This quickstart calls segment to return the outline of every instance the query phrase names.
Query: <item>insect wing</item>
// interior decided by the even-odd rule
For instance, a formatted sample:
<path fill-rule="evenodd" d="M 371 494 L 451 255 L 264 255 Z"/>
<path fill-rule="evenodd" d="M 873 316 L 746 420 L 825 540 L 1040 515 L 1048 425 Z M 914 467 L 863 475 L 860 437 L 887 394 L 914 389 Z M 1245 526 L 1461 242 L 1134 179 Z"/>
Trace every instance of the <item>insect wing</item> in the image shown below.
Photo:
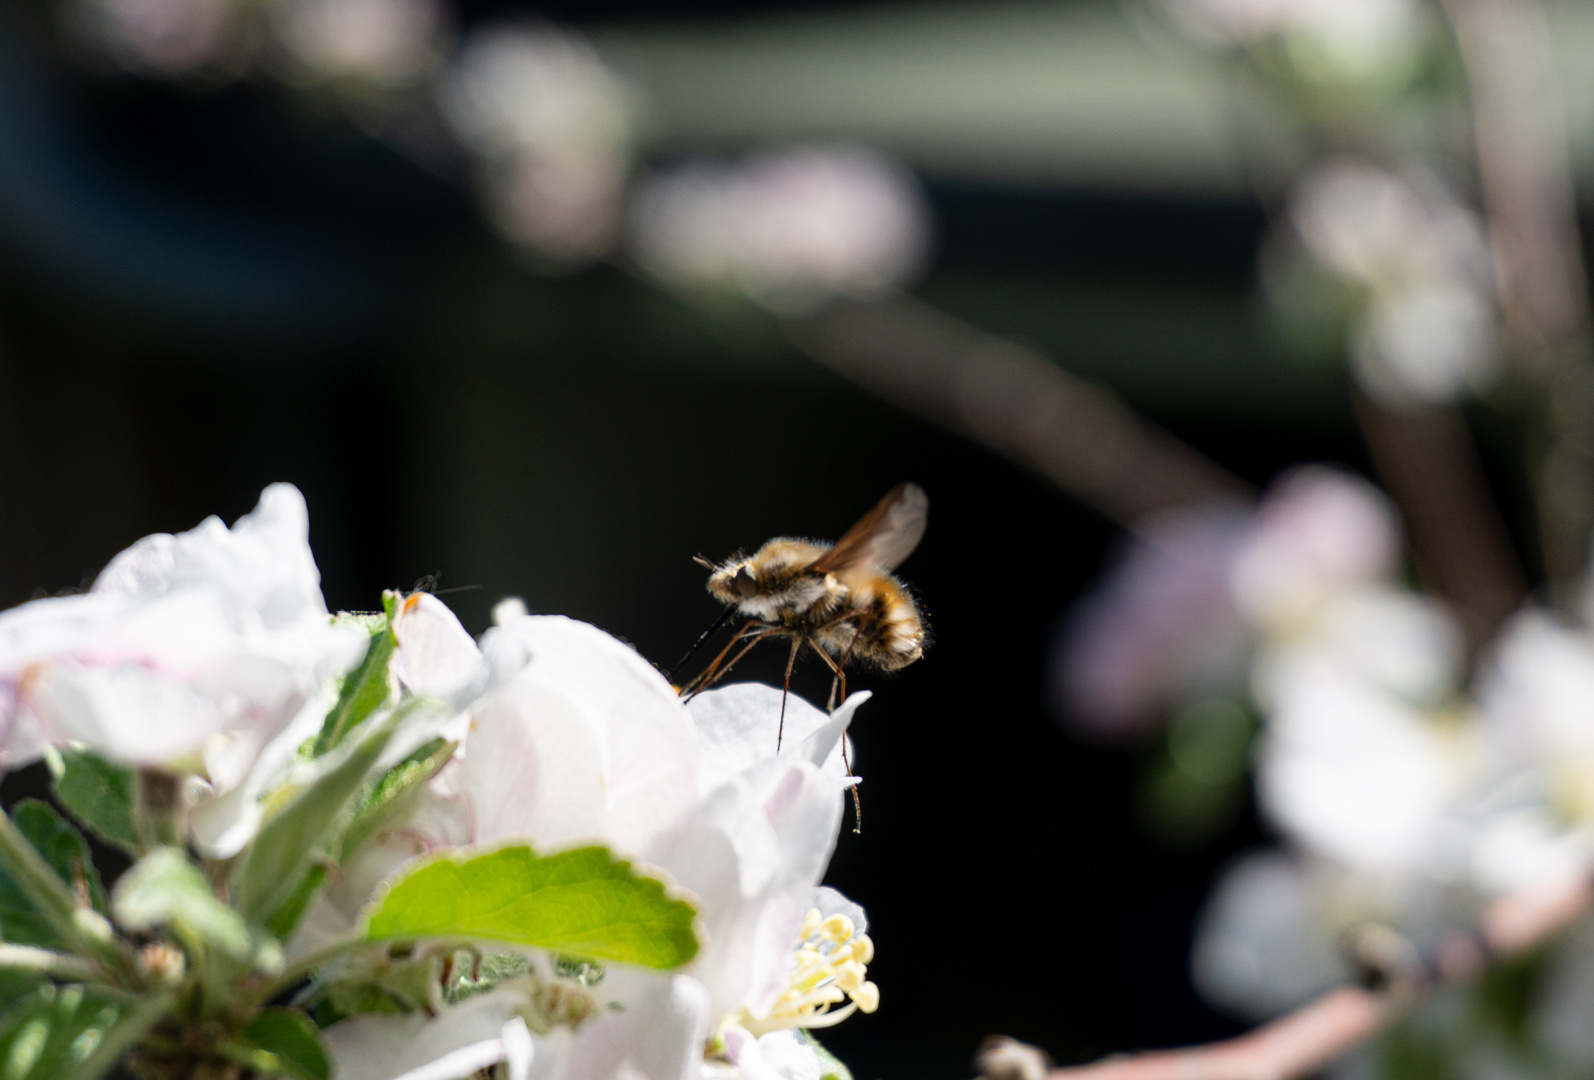
<path fill-rule="evenodd" d="M 912 553 L 922 539 L 927 523 L 928 499 L 922 488 L 912 483 L 904 483 L 895 488 L 838 540 L 834 546 L 813 564 L 813 571 L 844 575 L 850 570 L 867 568 L 888 572 L 894 569 Z"/>

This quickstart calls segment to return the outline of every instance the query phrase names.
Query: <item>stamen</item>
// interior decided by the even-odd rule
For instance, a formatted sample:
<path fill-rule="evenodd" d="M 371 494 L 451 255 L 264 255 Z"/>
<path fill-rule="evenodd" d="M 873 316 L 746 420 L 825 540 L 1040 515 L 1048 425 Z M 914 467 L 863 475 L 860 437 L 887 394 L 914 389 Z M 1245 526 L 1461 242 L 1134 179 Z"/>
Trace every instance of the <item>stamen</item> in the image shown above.
<path fill-rule="evenodd" d="M 859 932 L 850 917 L 839 914 L 824 918 L 817 909 L 809 911 L 803 921 L 787 985 L 765 1017 L 754 1017 L 743 1008 L 725 1019 L 725 1024 L 743 1027 L 756 1036 L 794 1027 L 813 1028 L 832 1026 L 858 1011 L 873 1013 L 879 1006 L 879 988 L 867 979 L 866 965 L 874 959 L 874 944 L 867 935 Z"/>

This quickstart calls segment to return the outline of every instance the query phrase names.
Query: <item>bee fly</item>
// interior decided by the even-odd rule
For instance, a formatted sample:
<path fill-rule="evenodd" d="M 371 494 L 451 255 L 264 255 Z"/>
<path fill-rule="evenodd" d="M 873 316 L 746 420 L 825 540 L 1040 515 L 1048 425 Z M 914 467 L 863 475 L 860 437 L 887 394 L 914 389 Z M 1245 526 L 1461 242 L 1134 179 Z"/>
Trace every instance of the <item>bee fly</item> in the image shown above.
<path fill-rule="evenodd" d="M 719 565 L 699 556 L 698 561 L 712 571 L 706 589 L 728 607 L 670 674 L 681 669 L 701 644 L 735 614 L 748 620 L 705 670 L 681 688 L 686 696 L 714 685 L 754 646 L 768 638 L 791 640 L 785 675 L 787 692 L 794 663 L 805 644 L 821 657 L 834 675 L 828 709 L 846 697 L 846 666 L 853 660 L 891 672 L 920 659 L 926 640 L 925 623 L 911 594 L 891 573 L 918 546 L 926 527 L 928 499 L 921 487 L 907 482 L 893 489 L 833 545 L 789 538 L 772 538 L 747 559 L 738 555 Z M 784 697 L 776 748 L 783 735 Z"/>

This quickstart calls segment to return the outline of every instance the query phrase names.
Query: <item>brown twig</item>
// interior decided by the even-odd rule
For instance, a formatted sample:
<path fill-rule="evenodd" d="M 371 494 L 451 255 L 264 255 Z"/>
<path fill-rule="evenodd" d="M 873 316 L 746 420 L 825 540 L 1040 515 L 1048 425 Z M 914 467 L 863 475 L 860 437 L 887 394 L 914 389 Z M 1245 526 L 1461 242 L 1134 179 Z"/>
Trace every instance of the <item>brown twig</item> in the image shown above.
<path fill-rule="evenodd" d="M 1474 139 L 1504 315 L 1508 350 L 1517 369 L 1539 388 L 1535 479 L 1541 540 L 1551 589 L 1564 600 L 1568 584 L 1584 572 L 1594 514 L 1594 344 L 1591 340 L 1586 268 L 1582 257 L 1550 28 L 1538 0 L 1443 0 L 1468 78 L 1474 124 Z"/>
<path fill-rule="evenodd" d="M 901 294 L 876 303 L 840 301 L 811 316 L 785 323 L 791 338 L 801 350 L 825 366 L 894 403 L 983 444 L 1051 480 L 1121 524 L 1133 528 L 1151 513 L 1221 497 L 1250 496 L 1247 485 L 1179 440 L 1133 413 L 1106 389 L 1071 375 L 1035 351 L 978 329 L 916 299 Z"/>
<path fill-rule="evenodd" d="M 1444 408 L 1395 413 L 1356 393 L 1356 412 L 1377 469 L 1400 511 L 1420 577 L 1431 592 L 1449 604 L 1462 626 L 1472 656 L 1493 637 L 1496 628 L 1521 604 L 1526 584 L 1481 468 L 1473 442 L 1459 411 Z"/>
<path fill-rule="evenodd" d="M 1505 958 L 1532 948 L 1582 915 L 1594 899 L 1594 883 L 1586 876 L 1546 888 L 1504 897 L 1487 908 L 1475 933 L 1459 933 L 1443 944 L 1431 962 L 1418 972 L 1395 972 L 1383 991 L 1350 986 L 1333 990 L 1285 1015 L 1235 1039 L 1188 1048 L 1110 1057 L 1091 1064 L 1050 1070 L 1049 1080 L 1295 1080 L 1312 1074 L 1372 1036 L 1386 1023 L 1405 1012 L 1438 984 L 1475 978 L 1489 958 Z M 978 1062 L 983 1074 L 994 1079 L 1001 1061 L 993 1060 L 989 1072 L 982 1057 Z M 1003 1044 L 1004 1061 L 1015 1057 L 1012 1046 Z"/>

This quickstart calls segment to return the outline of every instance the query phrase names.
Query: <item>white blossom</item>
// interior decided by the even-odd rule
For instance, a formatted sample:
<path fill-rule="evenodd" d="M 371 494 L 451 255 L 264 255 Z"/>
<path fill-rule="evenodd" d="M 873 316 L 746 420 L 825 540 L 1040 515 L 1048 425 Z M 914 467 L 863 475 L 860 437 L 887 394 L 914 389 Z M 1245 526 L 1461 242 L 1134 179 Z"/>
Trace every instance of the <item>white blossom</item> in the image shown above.
<path fill-rule="evenodd" d="M 34 601 L 0 616 L 0 686 L 5 690 L 6 760 L 12 766 L 36 757 L 42 741 L 82 743 L 115 762 L 196 772 L 223 789 L 239 782 L 262 747 L 282 730 L 318 688 L 361 658 L 367 637 L 360 627 L 331 620 L 319 589 L 319 575 L 308 545 L 308 519 L 303 497 L 289 484 L 266 488 L 256 509 L 230 529 L 212 517 L 187 534 L 148 536 L 112 560 L 87 594 Z"/>
<path fill-rule="evenodd" d="M 389 88 L 412 82 L 437 62 L 442 13 L 436 0 L 284 0 L 274 12 L 274 26 L 278 39 L 295 65 L 298 79 L 352 78 Z"/>
<path fill-rule="evenodd" d="M 1058 705 L 1080 730 L 1095 738 L 1119 740 L 1151 731 L 1171 705 L 1207 690 L 1221 690 L 1235 683 L 1251 651 L 1252 632 L 1235 605 L 1229 578 L 1234 558 L 1254 524 L 1251 510 L 1221 502 L 1167 514 L 1140 527 L 1101 583 L 1071 612 L 1053 671 Z"/>
<path fill-rule="evenodd" d="M 233 0 L 76 0 L 64 13 L 69 29 L 91 46 L 128 70 L 170 77 L 188 75 L 224 60 L 231 47 Z"/>
<path fill-rule="evenodd" d="M 1244 855 L 1222 873 L 1207 900 L 1196 929 L 1191 963 L 1192 977 L 1205 998 L 1228 1010 L 1251 1019 L 1264 1019 L 1282 1013 L 1347 980 L 1353 972 L 1333 936 L 1331 886 L 1322 864 L 1275 849 Z"/>
<path fill-rule="evenodd" d="M 1307 466 L 1290 471 L 1272 485 L 1260 507 L 1255 528 L 1235 558 L 1231 571 L 1231 585 L 1238 608 L 1258 627 L 1269 630 L 1310 623 L 1326 601 L 1345 590 L 1387 580 L 1396 567 L 1400 552 L 1400 532 L 1392 505 L 1369 482 L 1323 467 Z"/>
<path fill-rule="evenodd" d="M 1282 44 L 1297 72 L 1306 79 L 1367 80 L 1384 83 L 1399 81 L 1411 75 L 1424 32 L 1422 12 L 1412 0 L 1163 0 L 1163 5 L 1175 22 L 1198 40 L 1229 46 L 1255 46 L 1274 42 Z"/>
<path fill-rule="evenodd" d="M 1320 166 L 1299 183 L 1290 203 L 1290 219 L 1309 252 L 1363 295 L 1351 331 L 1352 367 L 1364 391 L 1393 408 L 1445 403 L 1486 386 L 1500 368 L 1492 280 L 1487 246 L 1479 220 L 1433 177 L 1425 173 L 1398 175 L 1356 160 L 1335 160 Z"/>
<path fill-rule="evenodd" d="M 457 758 L 411 802 L 407 817 L 355 854 L 307 914 L 289 950 L 300 956 L 348 933 L 374 890 L 418 854 L 441 848 L 520 840 L 544 847 L 596 841 L 659 871 L 698 906 L 704 945 L 679 976 L 613 969 L 590 995 L 593 1008 L 579 1023 L 541 1023 L 535 995 L 512 1001 L 511 1012 L 531 1021 L 537 1076 L 691 1078 L 708 1069 L 738 1069 L 755 1080 L 798 1075 L 772 1062 L 817 1060 L 791 1029 L 833 1023 L 857 1008 L 873 1009 L 879 994 L 861 975 L 872 952 L 861 911 L 832 892 L 816 893 L 840 828 L 846 782 L 840 743 L 864 692 L 830 716 L 794 697 L 785 701 L 785 741 L 775 750 L 783 694 L 763 685 L 734 685 L 705 692 L 684 706 L 674 688 L 630 648 L 587 624 L 500 604 L 497 626 L 482 639 L 483 692 L 465 708 L 470 728 Z M 432 1034 L 427 1021 L 393 1016 L 358 1016 L 329 1028 L 328 1040 L 339 1060 L 359 1061 L 370 1046 L 411 1046 L 368 1076 L 385 1080 L 436 1064 L 427 1054 L 509 1052 L 501 1014 L 493 1013 L 473 1036 Z M 413 614 L 438 642 L 456 638 L 439 611 L 420 600 Z M 712 1067 L 704 1065 L 703 1047 L 712 1034 L 719 1041 Z M 468 651 L 460 647 L 458 670 L 470 667 Z M 448 1024 L 452 1009 L 430 1024 Z"/>
<path fill-rule="evenodd" d="M 642 267 L 665 284 L 683 290 L 729 289 L 782 314 L 800 314 L 835 296 L 873 297 L 903 284 L 921 269 L 928 253 L 928 213 L 912 175 L 880 155 L 860 149 L 810 148 L 751 157 L 739 163 L 695 162 L 652 176 L 637 197 L 633 212 L 632 252 Z"/>
<path fill-rule="evenodd" d="M 600 257 L 609 247 L 618 228 L 634 136 L 640 112 L 636 91 L 609 69 L 585 40 L 572 31 L 543 26 L 490 28 L 470 38 L 439 91 L 442 111 L 461 142 L 481 158 L 484 193 L 496 222 L 507 236 L 557 262 L 576 263 Z"/>

